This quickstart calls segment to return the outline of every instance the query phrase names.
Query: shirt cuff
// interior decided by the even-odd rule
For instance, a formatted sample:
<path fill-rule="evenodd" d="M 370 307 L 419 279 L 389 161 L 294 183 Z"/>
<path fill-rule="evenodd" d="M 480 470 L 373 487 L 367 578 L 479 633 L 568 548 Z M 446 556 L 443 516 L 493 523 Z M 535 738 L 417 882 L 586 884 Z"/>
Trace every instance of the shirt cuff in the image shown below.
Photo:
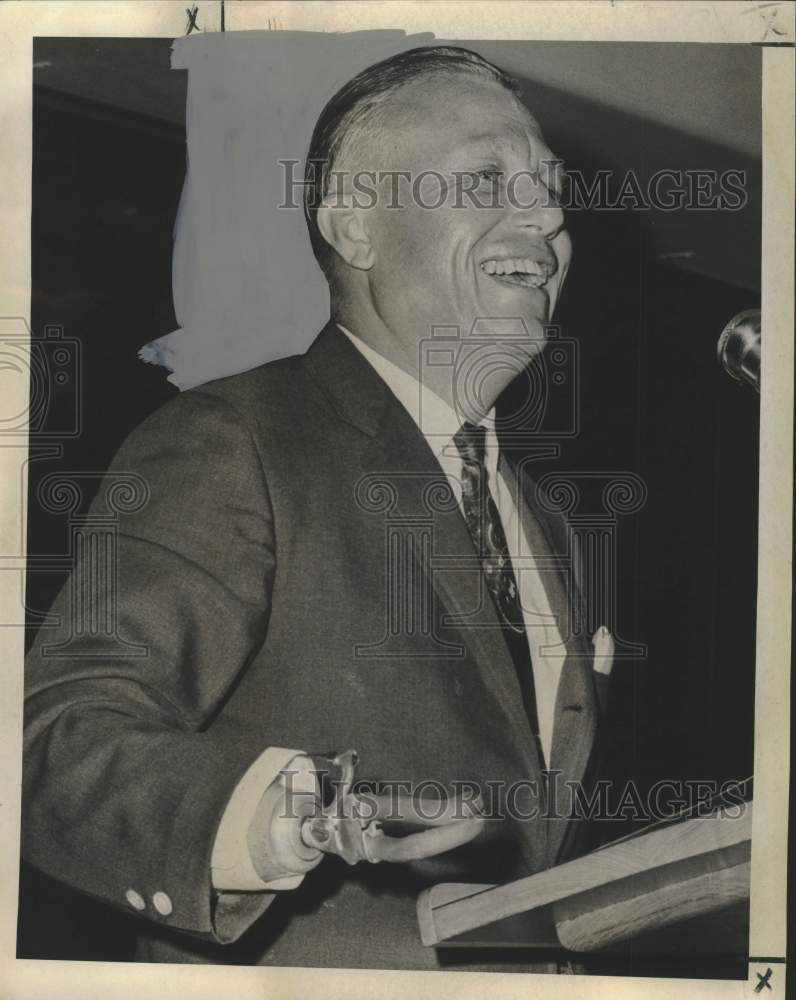
<path fill-rule="evenodd" d="M 294 889 L 302 882 L 304 874 L 290 873 L 264 881 L 253 866 L 247 842 L 247 833 L 266 788 L 280 778 L 280 774 L 290 763 L 291 787 L 297 793 L 316 794 L 316 779 L 311 760 L 300 751 L 278 747 L 268 747 L 250 766 L 238 783 L 225 809 L 216 835 L 211 858 L 211 875 L 213 887 L 221 891 L 269 891 Z"/>

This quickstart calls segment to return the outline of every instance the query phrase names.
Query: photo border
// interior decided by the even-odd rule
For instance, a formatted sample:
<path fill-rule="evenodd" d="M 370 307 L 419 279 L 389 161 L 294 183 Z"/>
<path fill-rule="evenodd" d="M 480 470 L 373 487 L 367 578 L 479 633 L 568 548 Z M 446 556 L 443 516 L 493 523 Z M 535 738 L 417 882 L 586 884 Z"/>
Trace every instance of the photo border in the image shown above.
<path fill-rule="evenodd" d="M 792 204 L 794 187 L 794 4 L 656 2 L 482 3 L 260 2 L 256 0 L 199 3 L 198 23 L 207 30 L 231 31 L 261 29 L 347 31 L 386 28 L 431 32 L 442 38 L 613 41 L 726 42 L 763 45 L 763 224 L 762 313 L 766 344 L 762 357 L 758 579 L 755 712 L 755 807 L 752 846 L 750 956 L 749 981 L 698 980 L 581 976 L 574 985 L 568 977 L 536 975 L 532 988 L 538 1000 L 571 996 L 574 990 L 579 998 L 730 998 L 752 996 L 757 974 L 776 964 L 766 997 L 784 997 L 786 913 L 791 610 L 794 221 L 782 208 Z M 9 998 L 60 997 L 111 1000 L 132 995 L 216 997 L 221 991 L 240 997 L 319 995 L 350 999 L 412 995 L 417 1000 L 478 995 L 486 988 L 497 998 L 527 996 L 528 981 L 512 973 L 409 972 L 39 961 L 15 958 L 18 894 L 23 628 L 2 627 L 7 607 L 19 616 L 26 519 L 25 438 L 0 441 L 0 569 L 0 655 L 6 668 L 0 715 L 0 752 L 7 766 L 0 771 L 0 993 Z M 176 37 L 186 34 L 186 3 L 174 0 L 39 2 L 5 3 L 0 10 L 0 77 L 4 147 L 0 152 L 0 213 L 12 239 L 0 246 L 0 315 L 30 321 L 30 255 L 32 40 L 35 36 Z M 19 412 L 27 407 L 28 382 L 21 376 L 9 388 Z"/>

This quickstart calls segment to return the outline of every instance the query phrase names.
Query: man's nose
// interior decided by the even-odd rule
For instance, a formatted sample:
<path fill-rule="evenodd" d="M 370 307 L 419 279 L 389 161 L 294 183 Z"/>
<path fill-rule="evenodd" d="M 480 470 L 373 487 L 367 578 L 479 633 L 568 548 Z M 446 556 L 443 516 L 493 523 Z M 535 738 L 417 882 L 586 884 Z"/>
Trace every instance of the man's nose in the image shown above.
<path fill-rule="evenodd" d="M 506 190 L 508 212 L 514 225 L 525 228 L 530 228 L 552 241 L 564 226 L 564 213 L 554 194 L 543 182 L 538 172 L 524 171 L 512 177 Z"/>

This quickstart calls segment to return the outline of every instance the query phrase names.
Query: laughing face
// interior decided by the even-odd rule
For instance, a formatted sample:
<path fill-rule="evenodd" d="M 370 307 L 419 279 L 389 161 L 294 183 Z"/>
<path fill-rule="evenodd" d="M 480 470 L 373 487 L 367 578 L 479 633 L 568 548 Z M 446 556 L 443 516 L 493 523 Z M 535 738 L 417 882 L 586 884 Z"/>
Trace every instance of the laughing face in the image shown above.
<path fill-rule="evenodd" d="M 463 335 L 478 323 L 481 336 L 489 327 L 489 317 L 504 321 L 495 325 L 503 334 L 506 320 L 520 319 L 529 333 L 521 350 L 526 360 L 543 346 L 543 328 L 549 321 L 570 260 L 571 245 L 563 226 L 563 213 L 555 199 L 555 159 L 532 116 L 503 86 L 477 76 L 458 76 L 420 80 L 405 86 L 389 99 L 390 125 L 369 142 L 368 157 L 375 169 L 408 171 L 412 180 L 402 179 L 397 208 L 394 179 L 389 190 L 382 183 L 378 204 L 365 213 L 364 225 L 373 251 L 366 277 L 373 309 L 407 356 L 416 359 L 419 341 L 430 336 L 433 326 L 457 326 Z"/>

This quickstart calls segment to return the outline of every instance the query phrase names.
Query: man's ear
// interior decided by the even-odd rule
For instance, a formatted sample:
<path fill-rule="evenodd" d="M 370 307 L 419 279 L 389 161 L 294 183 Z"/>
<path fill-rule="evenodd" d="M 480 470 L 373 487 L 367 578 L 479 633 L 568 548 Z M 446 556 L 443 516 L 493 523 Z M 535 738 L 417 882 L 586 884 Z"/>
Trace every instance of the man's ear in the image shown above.
<path fill-rule="evenodd" d="M 317 225 L 323 237 L 350 266 L 362 270 L 369 270 L 375 262 L 375 251 L 370 241 L 360 209 L 346 206 L 332 206 L 324 201 L 319 207 L 317 213 Z"/>

